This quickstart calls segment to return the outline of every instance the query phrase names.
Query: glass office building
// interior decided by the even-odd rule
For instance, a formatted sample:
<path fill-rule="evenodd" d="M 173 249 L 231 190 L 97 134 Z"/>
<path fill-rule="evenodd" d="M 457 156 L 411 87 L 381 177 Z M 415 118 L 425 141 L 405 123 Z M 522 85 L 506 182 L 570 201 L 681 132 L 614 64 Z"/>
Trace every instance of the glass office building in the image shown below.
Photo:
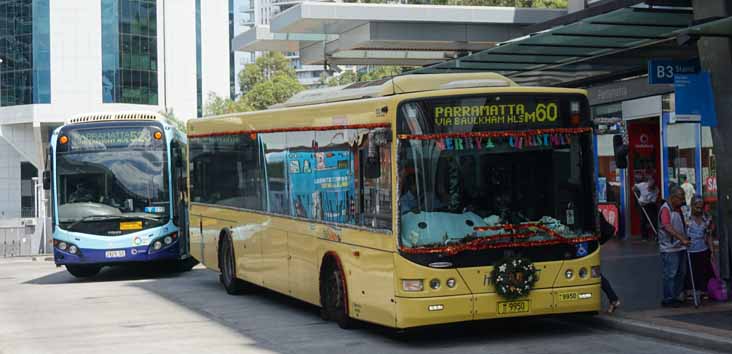
<path fill-rule="evenodd" d="M 124 103 L 158 105 L 158 92 L 157 7 L 156 0 L 102 0 L 102 59 L 103 103 Z"/>
<path fill-rule="evenodd" d="M 0 106 L 5 107 L 38 103 L 50 103 L 51 99 L 50 84 L 49 15 L 49 0 L 2 0 L 0 4 L 0 69 Z"/>

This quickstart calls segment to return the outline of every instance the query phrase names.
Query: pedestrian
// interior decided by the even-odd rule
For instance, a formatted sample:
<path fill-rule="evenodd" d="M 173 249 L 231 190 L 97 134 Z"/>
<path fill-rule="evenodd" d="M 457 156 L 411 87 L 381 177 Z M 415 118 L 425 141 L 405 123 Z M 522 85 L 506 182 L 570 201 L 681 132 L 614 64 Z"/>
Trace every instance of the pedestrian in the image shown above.
<path fill-rule="evenodd" d="M 645 179 L 646 180 L 636 184 L 633 189 L 641 209 L 640 215 L 641 221 L 641 235 L 643 241 L 648 241 L 649 239 L 657 237 L 654 230 L 657 224 L 658 207 L 657 206 L 658 195 L 659 191 L 653 177 L 649 176 Z"/>
<path fill-rule="evenodd" d="M 687 234 L 691 243 L 688 249 L 692 271 L 687 274 L 686 281 L 686 289 L 688 293 L 695 289 L 704 296 L 707 291 L 707 285 L 709 281 L 714 275 L 712 267 L 712 227 L 711 218 L 704 211 L 704 202 L 701 196 L 695 195 L 691 200 L 691 206 L 689 215 L 686 215 L 686 222 Z M 691 292 L 690 296 L 695 296 Z"/>
<path fill-rule="evenodd" d="M 690 207 L 691 205 L 691 200 L 695 194 L 695 190 L 694 186 L 689 180 L 688 176 L 684 175 L 681 175 L 682 182 L 681 187 L 683 190 L 685 194 L 685 204 Z"/>
<path fill-rule="evenodd" d="M 663 299 L 661 305 L 665 307 L 678 307 L 683 303 L 679 299 L 683 291 L 685 276 L 687 268 L 686 251 L 686 247 L 691 243 L 687 240 L 685 222 L 680 210 L 685 201 L 685 195 L 683 189 L 675 185 L 670 191 L 669 197 L 668 201 L 664 202 L 659 213 L 660 226 L 658 230 L 658 237 L 659 249 L 662 262 Z"/>
<path fill-rule="evenodd" d="M 601 287 L 608 299 L 609 304 L 607 309 L 607 313 L 611 314 L 615 312 L 620 305 L 619 299 L 606 276 L 601 273 Z M 615 227 L 606 220 L 602 213 L 599 213 L 600 225 L 600 245 L 604 244 L 615 234 Z"/>

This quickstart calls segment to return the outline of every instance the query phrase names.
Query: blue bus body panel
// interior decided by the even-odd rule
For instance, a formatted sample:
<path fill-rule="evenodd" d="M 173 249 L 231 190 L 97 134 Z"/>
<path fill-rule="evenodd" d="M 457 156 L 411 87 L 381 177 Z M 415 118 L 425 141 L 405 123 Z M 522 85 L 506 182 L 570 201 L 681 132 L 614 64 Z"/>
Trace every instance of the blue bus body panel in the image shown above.
<path fill-rule="evenodd" d="M 73 255 L 54 247 L 54 260 L 57 265 L 74 264 L 103 264 L 129 262 L 142 262 L 162 260 L 179 259 L 182 255 L 179 243 L 180 235 L 173 242 L 157 251 L 152 250 L 153 241 L 162 240 L 165 236 L 180 231 L 171 221 L 169 224 L 121 236 L 103 236 L 71 232 L 57 228 L 54 233 L 54 240 L 61 241 L 76 245 L 79 249 L 79 255 Z M 120 251 L 125 250 L 125 257 L 107 258 L 107 251 Z"/>

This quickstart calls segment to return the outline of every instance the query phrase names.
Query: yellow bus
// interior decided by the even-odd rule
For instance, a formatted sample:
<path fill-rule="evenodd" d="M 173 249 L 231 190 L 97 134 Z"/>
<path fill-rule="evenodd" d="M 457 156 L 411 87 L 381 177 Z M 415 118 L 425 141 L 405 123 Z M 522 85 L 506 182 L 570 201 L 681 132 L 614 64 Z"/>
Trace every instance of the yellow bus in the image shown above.
<path fill-rule="evenodd" d="M 347 329 L 356 320 L 397 328 L 505 317 L 599 311 L 600 303 L 600 263 L 595 199 L 592 132 L 586 91 L 576 89 L 520 87 L 503 76 L 487 73 L 406 75 L 388 79 L 300 93 L 281 106 L 262 111 L 188 120 L 191 254 L 208 268 L 218 272 L 225 290 L 233 295 L 261 286 L 321 307 L 321 315 Z"/>

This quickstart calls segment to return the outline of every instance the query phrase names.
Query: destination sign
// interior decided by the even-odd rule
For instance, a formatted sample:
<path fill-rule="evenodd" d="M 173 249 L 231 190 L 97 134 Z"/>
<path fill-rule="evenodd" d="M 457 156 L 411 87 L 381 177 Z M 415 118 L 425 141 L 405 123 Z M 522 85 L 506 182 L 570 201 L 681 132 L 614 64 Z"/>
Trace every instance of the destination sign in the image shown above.
<path fill-rule="evenodd" d="M 155 145 L 164 141 L 161 134 L 161 139 L 155 139 L 153 134 L 160 131 L 149 127 L 112 127 L 104 129 L 80 129 L 69 132 L 69 140 L 68 145 L 72 151 L 85 150 L 97 150 L 111 148 L 144 147 Z"/>
<path fill-rule="evenodd" d="M 580 95 L 522 94 L 507 94 L 503 95 L 467 96 L 442 97 L 408 102 L 401 105 L 398 118 L 401 122 L 398 129 L 398 134 L 429 134 L 474 131 L 472 132 L 542 129 L 551 129 L 569 127 L 575 127 L 588 117 L 586 98 Z M 575 114 L 580 116 L 574 118 L 574 123 L 569 121 Z"/>
<path fill-rule="evenodd" d="M 533 105 L 528 105 L 523 103 L 507 104 L 503 104 L 493 103 L 481 105 L 458 105 L 454 106 L 444 105 L 436 105 L 433 109 L 434 124 L 437 126 L 457 126 L 522 124 L 533 123 L 547 123 L 556 122 L 559 117 L 559 107 L 558 103 L 554 101 L 542 103 L 537 103 Z"/>

